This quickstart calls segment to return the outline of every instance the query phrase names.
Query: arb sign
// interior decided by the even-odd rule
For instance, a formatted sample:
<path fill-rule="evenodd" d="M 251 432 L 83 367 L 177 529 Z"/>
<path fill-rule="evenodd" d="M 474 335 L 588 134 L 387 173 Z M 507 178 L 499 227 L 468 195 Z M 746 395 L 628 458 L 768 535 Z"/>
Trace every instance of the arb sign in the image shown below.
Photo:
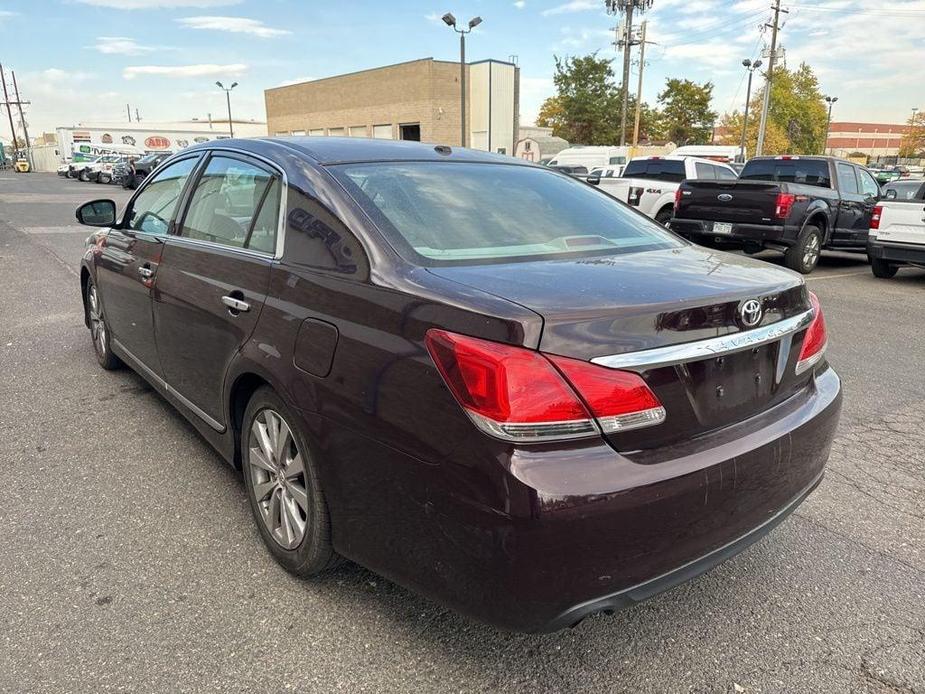
<path fill-rule="evenodd" d="M 145 139 L 145 148 L 149 150 L 164 150 L 168 149 L 170 145 L 170 141 L 168 138 L 161 136 L 150 136 Z"/>

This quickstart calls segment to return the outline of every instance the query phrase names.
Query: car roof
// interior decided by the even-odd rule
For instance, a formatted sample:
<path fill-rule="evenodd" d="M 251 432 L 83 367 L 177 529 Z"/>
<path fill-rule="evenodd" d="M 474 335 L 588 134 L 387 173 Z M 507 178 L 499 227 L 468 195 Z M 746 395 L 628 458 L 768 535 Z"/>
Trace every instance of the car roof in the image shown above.
<path fill-rule="evenodd" d="M 242 143 L 252 143 L 253 151 L 261 151 L 261 145 L 269 149 L 281 146 L 301 153 L 322 165 L 359 162 L 430 161 L 459 161 L 532 165 L 528 162 L 506 155 L 494 154 L 477 150 L 411 141 L 340 137 L 308 136 L 294 136 L 235 140 L 224 139 L 207 144 L 216 147 L 232 147 Z"/>

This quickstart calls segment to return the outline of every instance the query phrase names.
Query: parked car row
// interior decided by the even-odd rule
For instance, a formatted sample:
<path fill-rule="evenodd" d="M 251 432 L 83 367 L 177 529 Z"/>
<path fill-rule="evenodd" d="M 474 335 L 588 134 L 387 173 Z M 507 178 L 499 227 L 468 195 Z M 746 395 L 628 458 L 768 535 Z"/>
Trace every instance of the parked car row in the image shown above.
<path fill-rule="evenodd" d="M 78 162 L 68 161 L 57 168 L 57 175 L 85 182 L 94 182 L 102 184 L 116 184 L 128 189 L 135 189 L 152 170 L 173 153 L 164 152 L 137 157 L 121 154 L 110 154 L 88 157 Z"/>

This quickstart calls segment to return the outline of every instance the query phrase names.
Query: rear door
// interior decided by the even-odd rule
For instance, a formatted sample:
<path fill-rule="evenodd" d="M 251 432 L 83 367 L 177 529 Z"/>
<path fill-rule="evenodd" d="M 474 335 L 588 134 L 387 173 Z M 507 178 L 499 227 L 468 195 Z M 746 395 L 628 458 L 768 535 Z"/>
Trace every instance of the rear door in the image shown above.
<path fill-rule="evenodd" d="M 166 381 L 181 399 L 216 429 L 223 423 L 223 384 L 228 365 L 253 332 L 267 294 L 270 271 L 280 239 L 280 207 L 285 188 L 283 174 L 267 162 L 242 154 L 215 150 L 201 169 L 176 232 L 167 242 L 158 279 L 158 292 L 154 307 L 158 347 Z"/>
<path fill-rule="evenodd" d="M 123 350 L 158 376 L 162 376 L 156 348 L 152 310 L 152 298 L 166 238 L 174 221 L 185 184 L 200 158 L 194 155 L 172 163 L 147 182 L 131 201 L 120 226 L 111 230 L 96 262 L 97 283 L 101 293 L 105 315 L 113 338 Z"/>
<path fill-rule="evenodd" d="M 860 191 L 863 198 L 861 216 L 857 229 L 858 233 L 858 239 L 866 243 L 872 215 L 874 209 L 881 197 L 881 192 L 880 187 L 871 174 L 863 168 L 857 167 L 856 171 L 859 183 Z"/>

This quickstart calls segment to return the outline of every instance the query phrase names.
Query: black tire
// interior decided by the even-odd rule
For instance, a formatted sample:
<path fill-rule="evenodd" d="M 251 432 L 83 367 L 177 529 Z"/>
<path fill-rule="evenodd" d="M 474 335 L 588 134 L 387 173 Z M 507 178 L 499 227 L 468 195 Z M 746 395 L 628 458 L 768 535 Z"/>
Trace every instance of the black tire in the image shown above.
<path fill-rule="evenodd" d="M 106 321 L 101 299 L 92 280 L 88 280 L 85 290 L 85 305 L 87 313 L 87 319 L 91 332 L 91 337 L 98 362 L 103 369 L 110 370 L 120 369 L 124 363 L 111 351 L 111 337 L 109 328 Z"/>
<path fill-rule="evenodd" d="M 657 213 L 654 219 L 658 223 L 662 225 L 667 227 L 673 215 L 673 209 L 670 207 L 665 207 Z"/>
<path fill-rule="evenodd" d="M 101 174 L 97 177 L 97 183 L 103 184 L 107 184 L 111 183 L 111 175 L 107 174 Z"/>
<path fill-rule="evenodd" d="M 893 278 L 896 274 L 898 270 L 898 266 L 887 262 L 882 259 L 872 258 L 871 257 L 870 262 L 873 275 L 878 278 L 887 279 Z"/>
<path fill-rule="evenodd" d="M 246 491 L 256 526 L 267 548 L 279 564 L 296 576 L 307 577 L 334 567 L 342 561 L 335 552 L 331 543 L 330 519 L 309 443 L 297 419 L 278 395 L 267 385 L 256 390 L 246 408 L 240 433 L 241 440 L 242 468 Z M 263 466 L 253 463 L 250 441 L 252 429 L 258 416 L 267 417 L 267 412 L 274 413 L 282 419 L 290 430 L 292 440 L 302 461 L 303 474 L 296 480 L 304 489 L 307 500 L 304 534 L 298 544 L 291 549 L 284 547 L 268 528 L 255 491 L 255 484 L 261 483 L 255 478 L 261 475 L 266 476 L 271 483 L 272 474 L 266 472 Z M 276 491 L 272 491 L 263 498 L 269 504 Z"/>
<path fill-rule="evenodd" d="M 82 182 L 89 182 L 89 173 L 85 170 L 81 170 L 78 175 L 78 180 Z"/>
<path fill-rule="evenodd" d="M 801 233 L 796 244 L 785 251 L 785 265 L 791 269 L 802 274 L 809 274 L 817 266 L 822 246 L 822 234 L 820 229 L 813 225 L 807 225 Z"/>

